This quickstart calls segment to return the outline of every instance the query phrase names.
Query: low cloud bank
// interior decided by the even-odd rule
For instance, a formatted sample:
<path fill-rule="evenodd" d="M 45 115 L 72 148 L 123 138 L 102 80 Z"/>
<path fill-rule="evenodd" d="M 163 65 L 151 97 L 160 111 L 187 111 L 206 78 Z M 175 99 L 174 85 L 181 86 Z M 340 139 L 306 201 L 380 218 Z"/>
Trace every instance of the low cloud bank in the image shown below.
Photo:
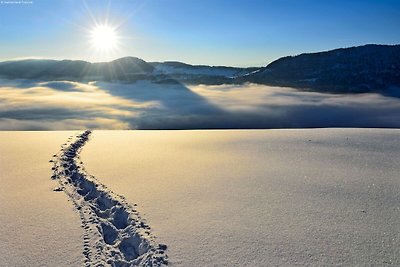
<path fill-rule="evenodd" d="M 86 83 L 63 81 L 1 80 L 0 85 L 0 130 L 49 130 L 96 129 L 198 129 L 239 128 L 294 128 L 319 127 L 400 127 L 400 99 L 373 94 L 341 95 L 299 91 L 290 88 L 274 87 L 253 84 L 208 86 L 203 85 L 193 86 L 172 83 L 164 84 L 141 81 L 134 83 L 112 83 L 96 82 Z"/>
<path fill-rule="evenodd" d="M 288 128 L 321 127 L 400 127 L 400 99 L 374 94 L 332 94 L 300 91 L 290 88 L 265 86 L 252 84 L 247 85 L 199 86 L 192 86 L 191 90 L 204 97 L 212 103 L 229 111 L 232 116 L 236 118 L 239 127 L 250 128 Z"/>

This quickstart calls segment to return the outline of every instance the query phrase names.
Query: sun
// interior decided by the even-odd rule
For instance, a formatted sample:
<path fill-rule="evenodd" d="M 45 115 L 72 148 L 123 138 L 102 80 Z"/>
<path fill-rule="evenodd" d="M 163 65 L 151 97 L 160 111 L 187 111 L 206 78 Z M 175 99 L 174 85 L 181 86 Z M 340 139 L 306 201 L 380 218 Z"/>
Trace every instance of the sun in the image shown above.
<path fill-rule="evenodd" d="M 116 28 L 113 27 L 109 25 L 97 25 L 91 30 L 90 35 L 91 42 L 94 47 L 99 50 L 105 52 L 109 52 L 116 49 L 118 44 L 118 36 Z"/>

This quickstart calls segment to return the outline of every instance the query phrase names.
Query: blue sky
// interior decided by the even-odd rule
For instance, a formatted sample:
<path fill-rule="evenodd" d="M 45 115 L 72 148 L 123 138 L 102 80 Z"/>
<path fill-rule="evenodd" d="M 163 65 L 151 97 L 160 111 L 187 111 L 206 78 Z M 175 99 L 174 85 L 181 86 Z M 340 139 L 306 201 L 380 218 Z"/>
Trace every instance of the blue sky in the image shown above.
<path fill-rule="evenodd" d="M 33 0 L 32 4 L 0 4 L 0 60 L 31 57 L 66 59 L 80 59 L 92 61 L 106 61 L 124 56 L 136 56 L 148 61 L 176 60 L 194 64 L 228 65 L 235 66 L 259 66 L 264 65 L 282 56 L 374 43 L 383 44 L 400 44 L 400 1 L 394 0 L 266 0 L 89 0 Z M 98 54 L 90 47 L 90 31 L 96 23 L 105 23 L 106 19 L 108 24 L 118 27 L 119 44 L 113 52 Z"/>

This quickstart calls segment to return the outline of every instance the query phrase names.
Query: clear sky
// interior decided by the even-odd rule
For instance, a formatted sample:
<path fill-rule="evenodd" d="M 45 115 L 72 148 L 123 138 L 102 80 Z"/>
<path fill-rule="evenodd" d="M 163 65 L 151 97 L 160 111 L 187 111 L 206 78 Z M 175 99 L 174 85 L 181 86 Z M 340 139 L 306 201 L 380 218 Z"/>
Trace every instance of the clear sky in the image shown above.
<path fill-rule="evenodd" d="M 400 44 L 400 1 L 396 0 L 222 0 L 89 0 L 25 0 L 29 3 L 10 3 L 21 1 L 2 0 L 0 6 L 0 61 L 9 59 L 31 57 L 66 59 L 80 59 L 92 61 L 106 61 L 125 56 L 136 56 L 148 61 L 158 61 L 175 60 L 193 64 L 227 65 L 236 66 L 259 66 L 264 65 L 282 56 L 374 43 L 383 44 Z M 90 43 L 91 33 L 96 24 L 106 24 L 117 28 L 118 44 L 112 51 L 102 52 L 95 51 Z"/>

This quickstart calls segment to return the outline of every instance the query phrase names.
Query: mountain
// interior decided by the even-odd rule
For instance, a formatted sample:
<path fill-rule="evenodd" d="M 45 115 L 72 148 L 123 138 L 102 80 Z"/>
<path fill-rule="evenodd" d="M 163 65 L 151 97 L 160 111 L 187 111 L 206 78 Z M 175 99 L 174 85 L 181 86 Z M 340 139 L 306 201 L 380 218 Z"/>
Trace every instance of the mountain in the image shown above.
<path fill-rule="evenodd" d="M 324 52 L 303 54 L 296 56 L 290 56 L 281 58 L 258 70 L 244 77 L 236 79 L 242 82 L 251 82 L 272 85 L 283 86 L 321 91 L 344 93 L 353 92 L 378 92 L 390 94 L 400 94 L 400 45 L 367 45 L 357 47 L 337 49 Z M 394 88 L 397 87 L 397 92 L 393 92 Z"/>
<path fill-rule="evenodd" d="M 14 61 L 0 62 L 0 77 L 10 79 L 30 79 L 63 80 L 87 80 L 126 81 L 131 82 L 143 79 L 148 79 L 158 82 L 181 82 L 199 84 L 216 84 L 231 83 L 234 78 L 259 68 L 239 68 L 220 66 L 192 65 L 179 62 L 154 62 L 148 63 L 141 59 L 134 57 L 125 57 L 110 62 L 92 63 L 84 61 L 74 60 L 42 60 L 34 59 Z"/>
<path fill-rule="evenodd" d="M 45 60 L 30 59 L 26 60 L 15 61 L 1 62 L 0 65 L 0 76 L 4 78 L 18 79 L 49 78 L 64 77 L 62 76 L 72 77 L 76 77 L 80 76 L 82 72 L 90 66 L 90 63 L 83 61 L 77 61 L 65 60 L 61 61 L 53 60 Z"/>
<path fill-rule="evenodd" d="M 133 82 L 139 80 L 149 80 L 159 83 L 217 84 L 232 83 L 238 84 L 248 82 L 323 92 L 344 93 L 352 93 L 373 92 L 400 97 L 400 45 L 366 45 L 357 47 L 344 48 L 323 52 L 302 54 L 295 56 L 289 56 L 281 58 L 262 68 L 240 68 L 221 66 L 191 65 L 175 61 L 159 62 L 148 62 L 135 57 L 125 57 L 109 62 L 97 63 L 75 60 L 27 60 L 0 62 L 0 78 L 17 79 L 75 80 L 96 80 Z"/>
<path fill-rule="evenodd" d="M 254 70 L 259 69 L 254 67 L 250 68 L 242 68 L 222 66 L 195 65 L 188 64 L 174 61 L 167 61 L 165 62 L 151 62 L 150 64 L 154 67 L 156 72 L 161 74 L 176 75 L 194 75 L 215 76 L 219 76 L 229 78 L 237 77 Z"/>
<path fill-rule="evenodd" d="M 153 62 L 149 63 L 154 67 L 154 75 L 160 77 L 165 76 L 181 82 L 187 83 L 198 84 L 217 84 L 232 83 L 233 79 L 248 73 L 259 68 L 242 68 L 222 66 L 194 65 L 184 63 L 175 61 L 167 61 L 165 62 Z"/>
<path fill-rule="evenodd" d="M 68 80 L 96 79 L 105 80 L 121 80 L 130 81 L 145 78 L 153 73 L 154 67 L 141 59 L 133 57 L 125 57 L 110 62 L 98 63 L 90 63 L 85 61 L 75 60 L 40 60 L 34 59 L 15 61 L 0 62 L 0 77 L 11 79 L 50 79 L 59 80 L 63 79 Z"/>

